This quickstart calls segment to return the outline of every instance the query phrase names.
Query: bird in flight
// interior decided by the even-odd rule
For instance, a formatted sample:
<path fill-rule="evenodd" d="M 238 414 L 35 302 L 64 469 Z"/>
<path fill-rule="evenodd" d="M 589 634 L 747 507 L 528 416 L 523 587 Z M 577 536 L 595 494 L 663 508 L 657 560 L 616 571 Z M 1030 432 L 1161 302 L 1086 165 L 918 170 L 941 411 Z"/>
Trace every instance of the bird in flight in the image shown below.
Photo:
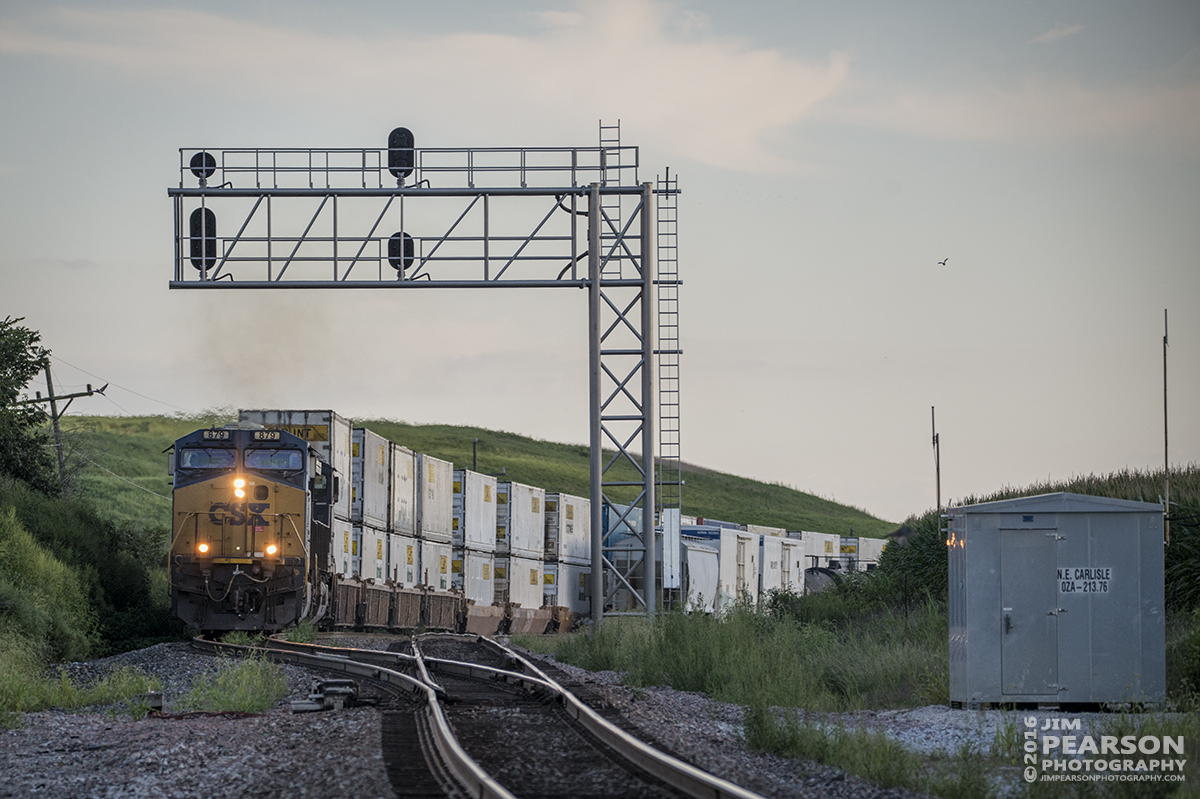
<path fill-rule="evenodd" d="M 939 262 L 938 261 L 939 265 L 945 266 L 947 264 L 948 258 L 945 259 Z"/>

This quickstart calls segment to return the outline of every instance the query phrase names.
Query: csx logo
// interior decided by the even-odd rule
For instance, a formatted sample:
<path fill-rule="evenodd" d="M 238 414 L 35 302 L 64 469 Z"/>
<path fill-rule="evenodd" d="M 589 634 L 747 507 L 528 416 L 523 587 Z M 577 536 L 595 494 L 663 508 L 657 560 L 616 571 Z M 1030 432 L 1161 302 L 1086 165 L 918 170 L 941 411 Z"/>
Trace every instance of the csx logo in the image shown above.
<path fill-rule="evenodd" d="M 210 522 L 214 525 L 240 526 L 248 522 L 255 526 L 266 526 L 266 522 L 262 515 L 269 511 L 270 503 L 235 503 L 215 502 L 210 506 L 209 513 Z"/>

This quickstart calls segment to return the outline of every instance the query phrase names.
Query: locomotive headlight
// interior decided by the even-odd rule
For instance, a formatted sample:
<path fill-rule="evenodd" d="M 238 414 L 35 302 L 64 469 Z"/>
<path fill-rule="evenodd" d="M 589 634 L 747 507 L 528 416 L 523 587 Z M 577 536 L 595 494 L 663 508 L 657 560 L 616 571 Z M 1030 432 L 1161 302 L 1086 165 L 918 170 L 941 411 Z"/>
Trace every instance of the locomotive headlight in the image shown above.
<path fill-rule="evenodd" d="M 209 550 L 209 545 L 206 543 L 199 544 L 197 549 L 200 554 L 206 554 Z"/>
<path fill-rule="evenodd" d="M 241 478 L 236 478 L 234 481 L 234 493 L 237 498 L 245 498 L 245 493 L 244 488 L 245 484 L 245 480 Z"/>
<path fill-rule="evenodd" d="M 266 553 L 272 556 L 276 554 L 277 550 L 276 545 L 272 544 L 266 547 Z"/>

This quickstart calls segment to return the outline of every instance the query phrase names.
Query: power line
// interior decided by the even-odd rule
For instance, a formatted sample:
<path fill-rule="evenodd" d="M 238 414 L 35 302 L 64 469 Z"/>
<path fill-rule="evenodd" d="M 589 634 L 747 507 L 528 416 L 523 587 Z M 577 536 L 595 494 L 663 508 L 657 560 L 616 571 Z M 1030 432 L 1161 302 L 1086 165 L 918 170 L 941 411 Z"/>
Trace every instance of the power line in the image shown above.
<path fill-rule="evenodd" d="M 116 383 L 109 382 L 110 385 L 121 389 L 137 396 L 180 410 L 188 410 L 180 406 L 145 395 Z M 99 376 L 74 365 L 58 356 L 52 353 L 51 357 L 55 360 L 72 367 L 83 373 L 98 379 L 104 379 Z"/>
<path fill-rule="evenodd" d="M 171 497 L 165 496 L 137 484 L 115 473 L 88 457 L 79 453 L 76 453 L 79 457 L 120 480 L 136 488 L 168 501 L 171 501 Z"/>

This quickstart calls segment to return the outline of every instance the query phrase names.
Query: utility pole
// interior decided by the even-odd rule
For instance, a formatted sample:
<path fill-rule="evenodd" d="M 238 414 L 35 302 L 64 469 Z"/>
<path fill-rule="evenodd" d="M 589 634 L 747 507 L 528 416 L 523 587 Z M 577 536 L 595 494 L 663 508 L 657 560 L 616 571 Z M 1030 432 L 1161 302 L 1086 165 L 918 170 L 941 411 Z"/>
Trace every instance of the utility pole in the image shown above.
<path fill-rule="evenodd" d="M 935 459 L 935 470 L 936 492 L 937 511 L 939 518 L 941 510 L 940 489 L 940 453 L 939 438 L 936 429 L 935 407 L 931 405 L 932 443 Z"/>
<path fill-rule="evenodd" d="M 1167 309 L 1164 309 L 1163 362 L 1163 374 L 1164 394 L 1163 399 L 1164 417 L 1164 544 L 1169 545 L 1170 541 L 1169 531 L 1170 501 L 1170 472 L 1168 446 L 1168 411 L 1167 388 L 1167 359 L 1168 337 L 1168 324 Z"/>
<path fill-rule="evenodd" d="M 66 412 L 74 398 L 98 394 L 103 395 L 108 386 L 107 383 L 99 389 L 93 389 L 91 384 L 87 384 L 86 391 L 62 395 L 55 395 L 50 366 L 48 361 L 44 367 L 48 393 L 48 397 L 42 397 L 41 392 L 35 392 L 35 398 L 21 401 L 15 404 L 36 404 L 46 402 L 50 404 L 50 415 L 57 456 L 60 482 L 65 482 L 66 462 L 59 421 Z M 67 401 L 60 412 L 57 403 L 62 400 Z"/>

